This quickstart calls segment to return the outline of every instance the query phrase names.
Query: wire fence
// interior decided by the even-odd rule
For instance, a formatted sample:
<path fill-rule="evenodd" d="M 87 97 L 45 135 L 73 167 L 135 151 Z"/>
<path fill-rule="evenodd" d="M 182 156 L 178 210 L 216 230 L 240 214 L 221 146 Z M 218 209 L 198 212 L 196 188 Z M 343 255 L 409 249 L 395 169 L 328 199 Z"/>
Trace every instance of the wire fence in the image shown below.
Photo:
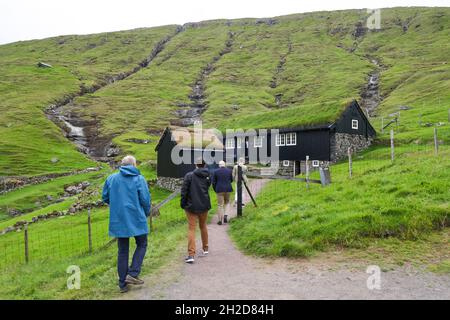
<path fill-rule="evenodd" d="M 108 216 L 103 212 L 97 212 L 93 214 L 89 211 L 81 213 L 74 216 L 65 216 L 38 223 L 33 224 L 29 226 L 25 224 L 23 227 L 7 234 L 0 236 L 0 268 L 9 267 L 37 260 L 41 261 L 64 258 L 83 254 L 97 250 L 106 245 L 111 239 L 108 235 Z"/>

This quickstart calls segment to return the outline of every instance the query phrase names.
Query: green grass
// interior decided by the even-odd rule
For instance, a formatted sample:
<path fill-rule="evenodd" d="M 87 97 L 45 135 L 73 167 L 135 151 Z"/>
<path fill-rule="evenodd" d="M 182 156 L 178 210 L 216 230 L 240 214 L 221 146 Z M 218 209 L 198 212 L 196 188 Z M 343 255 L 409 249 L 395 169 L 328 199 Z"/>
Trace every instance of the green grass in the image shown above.
<path fill-rule="evenodd" d="M 449 160 L 450 150 L 447 146 L 441 149 L 439 156 L 434 156 L 432 147 L 422 146 L 406 146 L 397 148 L 395 164 L 391 164 L 390 159 L 389 148 L 375 147 L 356 158 L 354 162 L 352 179 L 348 179 L 348 163 L 337 164 L 331 168 L 332 184 L 324 188 L 319 185 L 314 185 L 307 191 L 303 183 L 288 181 L 270 182 L 257 198 L 259 204 L 258 208 L 246 206 L 243 219 L 234 219 L 231 227 L 231 235 L 241 249 L 252 254 L 268 256 L 308 256 L 335 246 L 364 248 L 375 239 L 393 237 L 403 240 L 414 240 L 434 230 L 439 230 L 449 225 L 450 208 L 448 198 L 450 187 L 450 164 Z"/>
<path fill-rule="evenodd" d="M 274 25 L 258 24 L 255 19 L 215 20 L 188 27 L 174 37 L 150 65 L 124 80 L 108 85 L 94 93 L 79 97 L 67 108 L 86 119 L 98 119 L 100 134 L 110 136 L 123 152 L 137 156 L 142 174 L 149 180 L 156 178 L 154 163 L 158 135 L 176 116 L 177 105 L 189 103 L 193 84 L 207 65 L 213 62 L 213 70 L 205 80 L 207 108 L 203 115 L 204 125 L 224 128 L 255 128 L 286 127 L 331 122 L 339 115 L 348 100 L 359 96 L 373 67 L 369 59 L 376 58 L 383 64 L 380 86 L 383 100 L 371 122 L 379 132 L 382 117 L 386 120 L 404 104 L 412 108 L 401 112 L 400 123 L 396 129 L 396 163 L 391 165 L 387 148 L 388 132 L 378 134 L 377 145 L 354 158 L 354 179 L 348 180 L 346 162 L 332 167 L 332 185 L 325 188 L 314 185 L 307 191 L 296 182 L 271 182 L 258 197 L 259 209 L 246 206 L 243 219 L 233 220 L 231 234 L 239 246 L 248 253 L 267 256 L 306 256 L 335 247 L 368 249 L 374 243 L 408 261 L 421 261 L 412 251 L 425 252 L 433 240 L 432 232 L 448 225 L 449 157 L 450 128 L 448 119 L 450 76 L 450 8 L 392 8 L 382 10 L 382 29 L 357 38 L 353 36 L 357 24 L 367 17 L 366 10 L 350 10 L 308 13 L 277 17 Z M 107 77 L 131 70 L 151 52 L 157 42 L 175 32 L 175 25 L 82 36 L 74 35 L 0 45 L 0 176 L 31 176 L 91 167 L 96 164 L 79 152 L 44 114 L 45 107 L 85 87 L 103 83 Z M 99 249 L 107 240 L 107 208 L 93 211 L 95 253 L 86 255 L 86 213 L 30 224 L 31 263 L 23 266 L 23 232 L 14 232 L 1 237 L 0 260 L 3 253 L 0 294 L 1 298 L 110 298 L 115 287 L 115 248 Z M 0 196 L 0 219 L 6 219 L 4 207 L 14 207 L 29 212 L 22 216 L 0 222 L 0 229 L 43 213 L 67 209 L 78 198 L 70 198 L 61 203 L 51 204 L 42 199 L 61 193 L 64 185 L 87 179 L 100 191 L 102 181 L 94 173 L 56 179 L 41 185 L 28 187 Z M 185 231 L 184 217 L 175 198 L 164 210 L 157 220 L 144 270 L 147 274 L 155 271 L 175 256 Z M 82 269 L 82 289 L 78 291 L 65 290 L 66 267 L 77 263 Z M 441 151 L 438 157 L 433 156 L 432 144 L 433 129 L 424 124 L 437 125 Z M 448 272 L 448 258 L 429 266 L 435 272 Z M 233 32 L 231 51 L 217 59 L 229 37 L 229 32 Z M 54 68 L 46 69 L 35 67 L 38 61 L 50 63 Z M 129 142 L 133 139 L 150 139 L 148 145 Z M 167 194 L 154 189 L 154 202 Z M 281 73 L 276 71 L 282 56 L 286 58 Z M 402 26 L 407 20 L 410 28 L 404 33 Z M 269 86 L 276 76 L 277 88 Z M 275 96 L 280 94 L 282 100 L 276 105 Z"/>
<path fill-rule="evenodd" d="M 111 240 L 108 236 L 109 209 L 105 207 L 92 210 L 92 231 L 93 253 L 88 253 L 87 222 L 87 211 L 81 212 L 75 215 L 43 221 L 28 226 L 30 260 L 29 264 L 25 264 L 24 251 L 24 232 L 14 232 L 1 236 L 0 247 L 0 266 L 2 270 L 0 278 L 4 282 L 4 286 L 0 289 L 0 297 L 7 299 L 95 299 L 114 297 L 117 293 L 116 258 L 117 250 L 115 244 L 110 247 L 104 247 Z M 157 271 L 169 261 L 179 257 L 181 242 L 185 240 L 187 227 L 183 210 L 179 208 L 179 196 L 167 204 L 161 209 L 161 215 L 153 220 L 153 230 L 150 234 L 148 251 L 144 262 L 143 275 L 147 275 Z M 82 290 L 68 290 L 66 286 L 67 277 L 66 270 L 69 265 L 77 265 L 81 268 L 82 276 Z M 152 188 L 152 203 L 156 204 L 167 196 L 169 192 L 156 188 Z M 211 215 L 215 213 L 215 195 L 211 191 L 211 199 L 213 206 Z M 43 209 L 29 214 L 34 214 L 43 213 Z"/>

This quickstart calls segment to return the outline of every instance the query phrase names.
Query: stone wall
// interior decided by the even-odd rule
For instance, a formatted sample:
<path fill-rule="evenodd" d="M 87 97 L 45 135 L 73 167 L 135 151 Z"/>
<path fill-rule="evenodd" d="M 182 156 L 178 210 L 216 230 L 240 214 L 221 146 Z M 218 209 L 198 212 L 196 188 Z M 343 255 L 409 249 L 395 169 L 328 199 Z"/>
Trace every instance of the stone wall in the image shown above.
<path fill-rule="evenodd" d="M 161 188 L 172 191 L 175 191 L 180 189 L 182 185 L 184 179 L 180 178 L 162 177 L 158 177 L 157 180 L 156 185 Z"/>
<path fill-rule="evenodd" d="M 294 161 L 289 161 L 289 165 L 287 166 L 286 167 L 283 163 L 283 161 L 279 161 L 279 168 L 277 174 L 283 176 L 288 176 L 293 177 L 294 175 Z"/>
<path fill-rule="evenodd" d="M 347 157 L 348 152 L 348 148 L 351 147 L 353 152 L 357 152 L 365 149 L 370 146 L 373 141 L 373 138 L 369 137 L 366 138 L 364 135 L 359 135 L 343 133 L 336 133 L 332 135 L 330 143 L 331 145 L 331 159 L 333 163 Z"/>

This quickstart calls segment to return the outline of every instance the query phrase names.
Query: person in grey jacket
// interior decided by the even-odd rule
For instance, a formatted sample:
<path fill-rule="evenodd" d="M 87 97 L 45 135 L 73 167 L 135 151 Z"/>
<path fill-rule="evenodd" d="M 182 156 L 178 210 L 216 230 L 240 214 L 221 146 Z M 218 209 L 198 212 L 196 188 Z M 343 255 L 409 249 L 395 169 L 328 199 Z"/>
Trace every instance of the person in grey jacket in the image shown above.
<path fill-rule="evenodd" d="M 194 171 L 190 172 L 185 175 L 181 191 L 181 206 L 185 211 L 187 218 L 189 227 L 188 232 L 188 255 L 185 260 L 186 263 L 193 263 L 196 250 L 196 246 L 195 235 L 197 220 L 200 228 L 204 256 L 208 255 L 208 232 L 206 223 L 209 209 L 211 209 L 211 203 L 209 195 L 209 188 L 211 184 L 209 172 L 203 159 L 196 159 L 196 168 Z"/>

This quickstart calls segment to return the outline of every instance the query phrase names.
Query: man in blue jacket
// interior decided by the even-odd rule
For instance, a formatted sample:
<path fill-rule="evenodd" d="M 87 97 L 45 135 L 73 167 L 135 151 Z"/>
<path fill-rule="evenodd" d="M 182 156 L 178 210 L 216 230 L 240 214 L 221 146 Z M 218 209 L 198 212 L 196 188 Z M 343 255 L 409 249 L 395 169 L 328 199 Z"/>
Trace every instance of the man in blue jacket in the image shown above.
<path fill-rule="evenodd" d="M 148 230 L 147 217 L 149 216 L 151 207 L 151 197 L 147 183 L 145 179 L 136 167 L 136 159 L 132 156 L 126 156 L 122 161 L 119 173 L 115 173 L 108 177 L 104 185 L 102 197 L 104 202 L 110 205 L 109 236 L 117 238 L 118 244 L 118 266 L 119 284 L 120 292 L 123 293 L 129 291 L 128 284 L 133 284 L 140 285 L 145 282 L 138 278 L 145 255 L 147 247 L 147 240 Z M 129 252 L 129 238 L 134 236 L 136 243 L 136 249 L 133 256 L 131 266 L 128 266 Z"/>
<path fill-rule="evenodd" d="M 226 167 L 226 163 L 223 161 L 219 161 L 219 169 L 213 172 L 212 181 L 213 188 L 217 195 L 218 207 L 218 224 L 227 223 L 227 219 L 226 210 L 229 204 L 230 200 L 230 194 L 233 190 L 232 187 L 232 183 L 233 179 L 232 170 Z"/>

